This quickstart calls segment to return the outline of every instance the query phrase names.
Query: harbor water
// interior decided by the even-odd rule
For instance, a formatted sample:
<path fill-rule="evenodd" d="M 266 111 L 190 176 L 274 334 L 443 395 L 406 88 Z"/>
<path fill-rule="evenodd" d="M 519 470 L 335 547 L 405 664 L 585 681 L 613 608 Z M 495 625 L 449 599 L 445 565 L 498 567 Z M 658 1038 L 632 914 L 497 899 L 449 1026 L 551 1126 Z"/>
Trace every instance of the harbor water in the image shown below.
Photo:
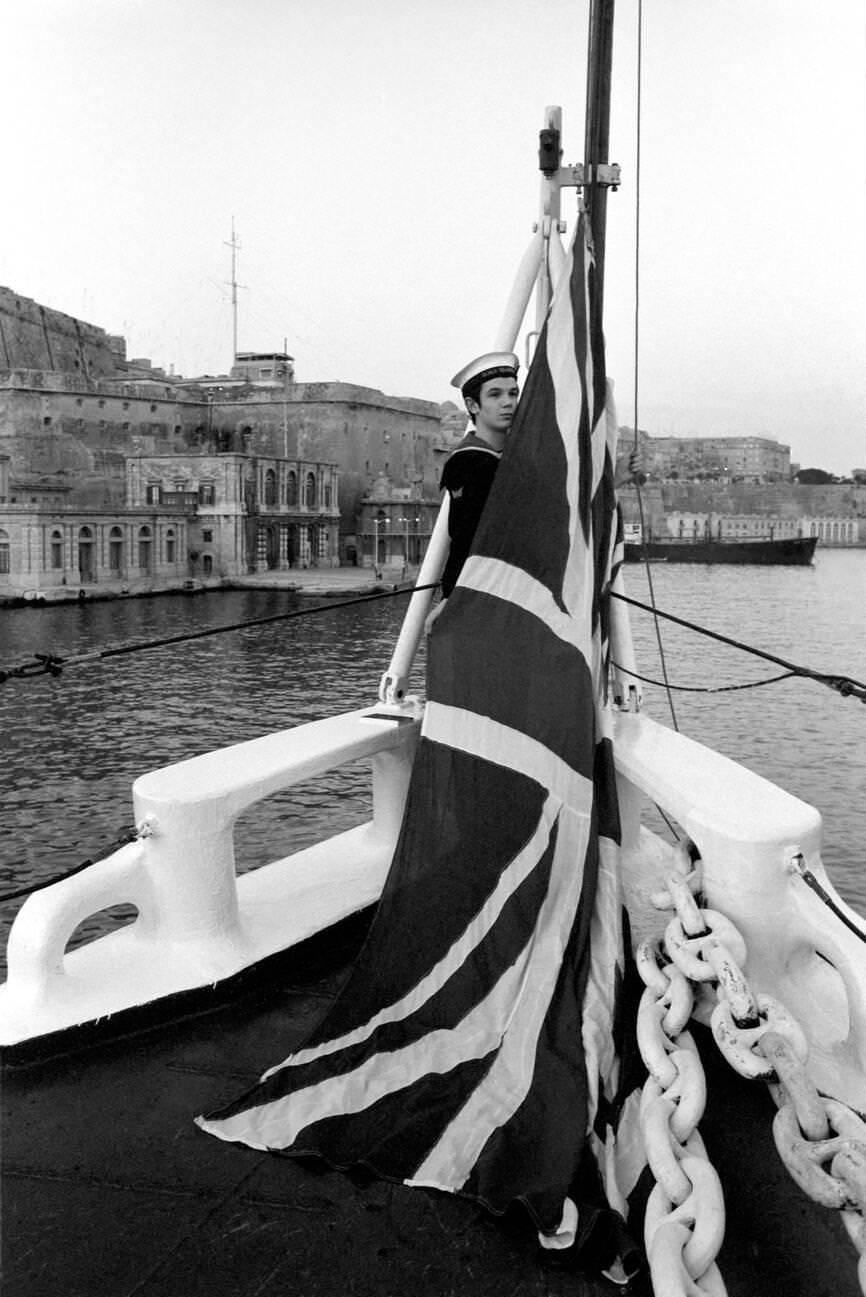
<path fill-rule="evenodd" d="M 344 607 L 320 598 L 327 611 L 70 668 L 62 675 L 8 680 L 0 689 L 0 894 L 60 875 L 87 858 L 99 859 L 132 824 L 131 783 L 140 773 L 193 755 L 328 715 L 372 704 L 408 601 L 399 597 Z M 824 861 L 844 899 L 866 914 L 866 775 L 866 706 L 812 681 L 793 679 L 759 688 L 672 694 L 678 728 L 750 767 L 819 809 L 824 819 Z M 653 564 L 650 570 L 657 607 L 815 670 L 866 679 L 866 551 L 819 550 L 813 568 L 735 568 Z M 75 653 L 124 641 L 154 639 L 280 613 L 299 606 L 286 591 L 245 591 L 0 610 L 0 665 L 19 662 L 36 652 Z M 365 820 L 370 812 L 368 766 L 361 762 L 274 797 L 244 815 L 235 832 L 238 870 L 253 868 Z M 663 621 L 659 625 L 670 684 L 706 690 L 764 680 L 781 669 Z M 641 673 L 662 680 L 660 651 L 652 618 L 636 609 L 630 614 Z M 121 907 L 87 921 L 75 938 L 81 941 L 132 915 Z M 663 723 L 673 724 L 664 689 L 647 683 L 643 703 Z M 626 593 L 647 603 L 649 574 L 643 566 L 626 567 Z M 8 928 L 21 901 L 0 904 L 0 939 L 4 950 Z M 423 693 L 423 647 L 413 677 L 413 691 Z"/>

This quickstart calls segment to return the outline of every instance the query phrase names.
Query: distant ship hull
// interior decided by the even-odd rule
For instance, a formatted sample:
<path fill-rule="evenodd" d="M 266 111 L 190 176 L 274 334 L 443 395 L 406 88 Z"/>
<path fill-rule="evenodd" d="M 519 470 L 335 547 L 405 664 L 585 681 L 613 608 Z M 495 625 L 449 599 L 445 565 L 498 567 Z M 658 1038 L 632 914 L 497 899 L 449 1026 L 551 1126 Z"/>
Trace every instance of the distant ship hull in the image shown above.
<path fill-rule="evenodd" d="M 625 561 L 665 561 L 681 563 L 785 565 L 808 565 L 812 562 L 818 537 L 799 538 L 765 539 L 761 538 L 737 540 L 715 539 L 656 539 L 645 542 L 625 541 Z"/>

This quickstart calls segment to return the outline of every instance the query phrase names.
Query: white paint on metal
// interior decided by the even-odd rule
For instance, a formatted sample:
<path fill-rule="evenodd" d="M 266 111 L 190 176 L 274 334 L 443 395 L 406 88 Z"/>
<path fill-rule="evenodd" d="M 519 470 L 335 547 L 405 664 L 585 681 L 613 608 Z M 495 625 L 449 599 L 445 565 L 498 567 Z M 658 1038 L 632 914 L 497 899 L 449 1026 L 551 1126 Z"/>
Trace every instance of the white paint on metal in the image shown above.
<path fill-rule="evenodd" d="M 392 709 L 393 719 L 382 708 L 351 712 L 213 752 L 143 775 L 133 787 L 136 821 L 150 820 L 151 834 L 82 872 L 30 896 L 16 918 L 8 942 L 8 980 L 0 989 L 0 1044 L 10 1045 L 228 978 L 374 902 L 380 894 L 399 831 L 419 724 L 411 709 Z M 266 797 L 359 758 L 371 759 L 373 814 L 370 822 L 236 878 L 233 833 L 238 814 Z M 80 922 L 101 909 L 121 903 L 135 904 L 139 917 L 129 925 L 66 954 L 65 945 Z"/>

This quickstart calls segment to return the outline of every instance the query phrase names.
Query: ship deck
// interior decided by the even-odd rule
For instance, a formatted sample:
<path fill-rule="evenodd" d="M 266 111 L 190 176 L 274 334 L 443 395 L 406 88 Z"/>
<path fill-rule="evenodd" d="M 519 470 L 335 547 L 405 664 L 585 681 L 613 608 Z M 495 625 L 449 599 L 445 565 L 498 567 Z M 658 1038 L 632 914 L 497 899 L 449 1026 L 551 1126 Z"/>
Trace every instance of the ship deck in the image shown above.
<path fill-rule="evenodd" d="M 3 1085 L 3 1297 L 216 1297 L 374 1297 L 567 1297 L 601 1297 L 622 1290 L 579 1273 L 555 1256 L 541 1255 L 523 1214 L 496 1220 L 466 1200 L 338 1173 L 322 1166 L 226 1144 L 198 1131 L 192 1118 L 242 1090 L 303 1037 L 335 993 L 364 931 L 354 920 L 269 967 L 267 978 L 242 987 L 234 997 L 175 1020 L 62 1054 L 7 1063 Z M 773 1148 L 770 1125 L 773 1108 L 765 1089 L 732 1078 L 705 1048 L 710 1098 L 702 1132 L 726 1187 L 728 1227 L 720 1265 L 732 1297 L 779 1292 L 839 1297 L 858 1294 L 855 1254 L 836 1216 L 808 1202 L 786 1177 Z M 645 1276 L 630 1285 L 632 1297 L 651 1292 Z"/>

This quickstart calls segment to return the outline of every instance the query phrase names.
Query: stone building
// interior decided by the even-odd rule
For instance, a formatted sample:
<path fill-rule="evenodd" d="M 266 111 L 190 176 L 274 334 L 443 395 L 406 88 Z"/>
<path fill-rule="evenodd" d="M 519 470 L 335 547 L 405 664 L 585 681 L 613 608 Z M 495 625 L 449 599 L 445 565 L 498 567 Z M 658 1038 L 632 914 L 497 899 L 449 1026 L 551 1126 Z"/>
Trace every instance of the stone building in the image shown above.
<path fill-rule="evenodd" d="M 742 539 L 759 537 L 771 539 L 798 537 L 805 535 L 802 518 L 783 518 L 776 515 L 750 514 L 730 514 L 713 511 L 693 511 L 673 510 L 666 514 L 666 530 L 669 535 L 680 538 L 710 537 L 730 539 Z"/>
<path fill-rule="evenodd" d="M 791 474 L 790 447 L 770 438 L 755 436 L 705 437 L 647 437 L 641 437 L 647 473 L 657 479 L 701 480 L 709 477 L 738 482 L 762 482 L 789 481 Z"/>
<path fill-rule="evenodd" d="M 820 517 L 803 517 L 803 534 L 809 536 L 817 536 L 822 547 L 856 546 L 866 541 L 866 527 L 857 518 L 845 517 L 820 516 Z"/>
<path fill-rule="evenodd" d="M 67 491 L 72 501 L 90 506 L 124 504 L 127 457 L 146 455 L 240 453 L 339 466 L 342 555 L 357 544 L 355 524 L 361 500 L 383 473 L 401 488 L 420 486 L 425 498 L 438 498 L 435 452 L 441 435 L 438 404 L 388 396 L 377 390 L 343 383 L 286 384 L 280 379 L 230 377 L 187 382 L 155 376 L 144 379 L 140 361 L 138 377 L 90 379 L 54 371 L 16 369 L 0 374 L 0 452 L 9 455 L 14 501 L 34 503 L 39 490 Z"/>
<path fill-rule="evenodd" d="M 47 504 L 0 504 L 0 599 L 56 599 L 182 589 L 188 577 L 189 512 L 182 504 L 150 509 L 93 509 Z"/>
<path fill-rule="evenodd" d="M 399 566 L 403 572 L 420 565 L 426 552 L 438 514 L 440 500 L 426 499 L 418 489 L 396 487 L 384 474 L 376 482 L 370 493 L 361 499 L 356 528 L 357 550 L 350 555 L 350 562 L 380 570 Z"/>
<path fill-rule="evenodd" d="M 453 437 L 451 423 L 466 425 L 455 405 L 386 395 L 379 390 L 343 382 L 296 383 L 293 360 L 285 351 L 237 353 L 229 373 L 184 380 L 153 366 L 149 360 L 127 358 L 125 339 L 0 288 L 0 453 L 9 460 L 8 500 L 13 505 L 113 514 L 146 505 L 145 497 L 128 498 L 127 461 L 163 461 L 164 501 L 172 481 L 203 479 L 216 459 L 234 456 L 269 462 L 284 486 L 292 463 L 298 476 L 298 503 L 278 522 L 265 503 L 266 483 L 257 481 L 255 511 L 242 516 L 227 508 L 218 527 L 193 522 L 189 546 L 198 555 L 194 575 L 203 575 L 207 559 L 213 573 L 243 569 L 255 551 L 255 564 L 373 560 L 369 500 L 386 480 L 391 502 L 385 509 L 395 555 L 397 518 L 425 518 L 439 503 L 437 455 Z M 326 486 L 337 502 L 337 485 L 324 479 L 339 471 L 339 543 L 335 549 L 333 508 L 324 504 Z M 314 473 L 316 507 L 306 513 L 306 474 Z M 408 541 L 405 550 L 420 550 L 422 542 Z M 195 517 L 201 520 L 205 506 L 198 502 Z"/>
<path fill-rule="evenodd" d="M 221 446 L 243 447 L 253 453 L 338 464 L 340 476 L 342 555 L 359 548 L 355 528 L 361 502 L 382 475 L 399 488 L 419 489 L 425 499 L 434 500 L 439 496 L 435 452 L 441 438 L 440 407 L 432 402 L 389 396 L 378 390 L 345 383 L 291 383 L 281 390 L 268 389 L 261 381 L 254 386 L 226 385 L 219 380 L 199 380 L 208 396 L 208 425 Z"/>
<path fill-rule="evenodd" d="M 137 506 L 184 503 L 190 508 L 189 543 L 190 574 L 194 576 L 228 578 L 249 572 L 338 565 L 340 560 L 338 471 L 335 465 L 229 452 L 221 454 L 138 456 L 126 460 L 128 502 Z"/>

